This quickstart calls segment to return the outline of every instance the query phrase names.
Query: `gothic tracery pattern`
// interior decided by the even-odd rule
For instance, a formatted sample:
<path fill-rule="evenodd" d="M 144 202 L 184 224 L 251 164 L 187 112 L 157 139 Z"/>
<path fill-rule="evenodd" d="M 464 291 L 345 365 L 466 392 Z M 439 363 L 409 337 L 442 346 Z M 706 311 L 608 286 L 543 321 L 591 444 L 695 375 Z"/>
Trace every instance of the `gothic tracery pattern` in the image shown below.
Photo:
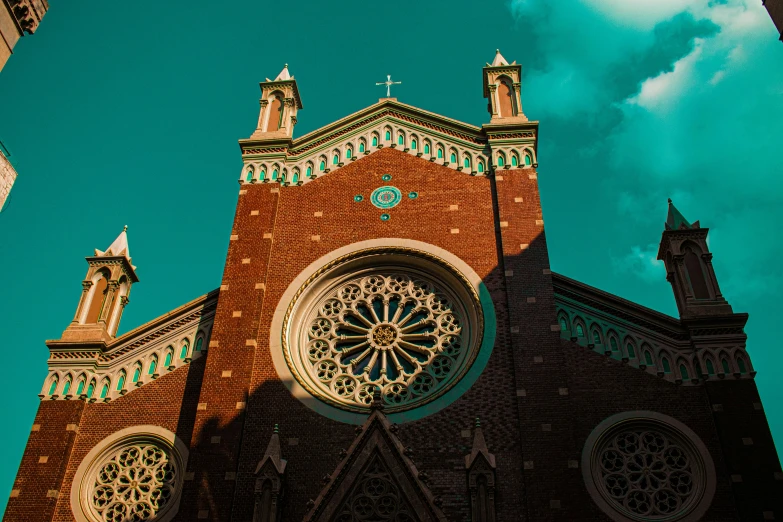
<path fill-rule="evenodd" d="M 165 508 L 175 493 L 176 481 L 179 470 L 169 451 L 154 444 L 145 442 L 126 444 L 111 453 L 97 466 L 88 495 L 94 513 L 104 522 L 140 522 L 152 520 Z"/>
<path fill-rule="evenodd" d="M 392 406 L 408 405 L 432 395 L 446 383 L 465 359 L 465 348 L 462 337 L 464 320 L 462 311 L 438 284 L 417 275 L 391 272 L 371 274 L 348 280 L 329 291 L 311 315 L 307 323 L 307 334 L 301 356 L 314 381 L 325 394 L 341 403 L 362 406 L 370 405 L 374 389 L 379 388 L 386 404 Z"/>
<path fill-rule="evenodd" d="M 685 515 L 693 508 L 700 490 L 699 457 L 684 441 L 680 441 L 664 430 L 653 429 L 649 425 L 637 428 L 625 429 L 605 439 L 603 445 L 596 452 L 597 484 L 603 495 L 618 511 L 635 520 L 673 520 Z"/>
<path fill-rule="evenodd" d="M 362 521 L 385 522 L 414 522 L 418 520 L 413 511 L 403 498 L 398 487 L 393 481 L 388 471 L 377 456 L 371 463 L 350 495 L 344 502 L 335 519 L 336 522 L 358 522 Z"/>

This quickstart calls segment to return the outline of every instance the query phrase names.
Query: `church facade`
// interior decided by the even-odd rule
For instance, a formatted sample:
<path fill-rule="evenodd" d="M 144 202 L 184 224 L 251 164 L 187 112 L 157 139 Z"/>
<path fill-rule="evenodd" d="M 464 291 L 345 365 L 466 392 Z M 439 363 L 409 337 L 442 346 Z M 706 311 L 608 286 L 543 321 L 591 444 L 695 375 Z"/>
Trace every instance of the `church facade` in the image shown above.
<path fill-rule="evenodd" d="M 122 335 L 115 335 L 136 278 L 125 230 L 106 250 L 91 255 L 75 315 L 60 339 L 49 341 L 49 372 L 4 520 L 104 522 L 191 520 L 274 522 L 278 521 L 734 521 L 783 519 L 783 475 L 745 348 L 747 314 L 735 313 L 719 288 L 707 243 L 708 229 L 687 220 L 670 202 L 659 251 L 680 312 L 676 319 L 550 271 L 537 179 L 538 123 L 524 116 L 520 94 L 521 67 L 498 54 L 482 69 L 490 122 L 478 127 L 387 99 L 303 136 L 292 138 L 302 99 L 287 66 L 275 79 L 263 81 L 257 130 L 239 142 L 243 165 L 221 287 Z"/>

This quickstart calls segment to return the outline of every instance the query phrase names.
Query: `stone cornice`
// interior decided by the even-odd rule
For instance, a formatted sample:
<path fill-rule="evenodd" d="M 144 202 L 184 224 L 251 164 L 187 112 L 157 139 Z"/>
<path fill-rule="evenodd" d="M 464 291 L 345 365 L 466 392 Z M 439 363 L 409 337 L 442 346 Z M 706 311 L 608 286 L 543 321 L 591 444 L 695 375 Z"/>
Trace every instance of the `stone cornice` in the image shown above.
<path fill-rule="evenodd" d="M 46 344 L 50 350 L 50 363 L 56 364 L 63 361 L 86 360 L 94 360 L 96 364 L 109 363 L 113 360 L 189 323 L 214 312 L 217 304 L 218 290 L 214 290 L 140 326 L 107 343 L 103 342 L 70 342 L 58 340 L 47 340 Z"/>
<path fill-rule="evenodd" d="M 617 318 L 659 334 L 674 341 L 687 341 L 690 337 L 688 331 L 678 319 L 637 304 L 614 295 L 553 272 L 552 274 L 554 291 L 556 295 L 581 303 L 593 309 L 607 313 Z"/>
<path fill-rule="evenodd" d="M 91 265 L 111 265 L 118 264 L 122 265 L 124 271 L 131 279 L 133 283 L 140 281 L 138 277 L 133 266 L 126 256 L 92 256 L 85 259 Z"/>

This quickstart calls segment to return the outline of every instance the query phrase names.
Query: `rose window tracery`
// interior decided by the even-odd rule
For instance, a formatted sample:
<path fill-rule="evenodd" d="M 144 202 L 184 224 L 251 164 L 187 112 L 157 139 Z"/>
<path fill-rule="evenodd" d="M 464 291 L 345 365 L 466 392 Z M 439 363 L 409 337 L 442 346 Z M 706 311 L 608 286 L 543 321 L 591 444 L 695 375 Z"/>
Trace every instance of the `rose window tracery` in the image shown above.
<path fill-rule="evenodd" d="M 167 507 L 176 490 L 178 470 L 176 460 L 171 457 L 170 451 L 152 443 L 145 442 L 125 445 L 108 454 L 96 467 L 87 495 L 92 512 L 97 515 L 97 519 L 106 522 L 140 522 L 152 520 Z"/>
<path fill-rule="evenodd" d="M 311 393 L 344 409 L 364 412 L 371 403 L 374 390 L 378 389 L 388 409 L 407 409 L 444 393 L 467 369 L 475 356 L 476 343 L 473 337 L 479 329 L 475 304 L 463 296 L 468 292 L 455 287 L 454 283 L 420 270 L 399 269 L 360 269 L 331 280 L 302 301 L 297 319 L 288 324 L 298 325 L 299 333 L 292 332 L 289 361 L 296 377 Z"/>
<path fill-rule="evenodd" d="M 590 472 L 594 488 L 603 500 L 603 504 L 612 509 L 625 520 L 649 520 L 671 521 L 685 518 L 697 508 L 705 494 L 706 484 L 705 459 L 690 438 L 669 425 L 646 421 L 626 422 L 609 430 L 601 436 L 593 450 Z"/>

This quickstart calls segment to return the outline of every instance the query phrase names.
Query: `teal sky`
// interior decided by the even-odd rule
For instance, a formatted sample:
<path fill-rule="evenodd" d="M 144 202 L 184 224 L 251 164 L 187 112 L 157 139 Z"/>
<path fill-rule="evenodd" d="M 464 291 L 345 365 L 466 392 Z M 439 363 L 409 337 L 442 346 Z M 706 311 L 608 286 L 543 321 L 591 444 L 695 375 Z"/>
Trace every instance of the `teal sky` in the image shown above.
<path fill-rule="evenodd" d="M 750 313 L 748 349 L 758 374 L 756 378 L 779 449 L 783 447 L 783 391 L 776 373 L 783 360 L 773 325 L 779 325 L 781 307 L 774 299 L 783 293 L 782 245 L 778 226 L 783 220 L 780 144 L 783 128 L 783 46 L 759 0 L 575 0 L 560 3 L 543 0 L 421 2 L 305 1 L 288 11 L 264 2 L 231 2 L 230 7 L 202 0 L 117 2 L 83 0 L 79 2 L 55 2 L 35 35 L 23 38 L 0 75 L 0 138 L 10 150 L 19 177 L 0 219 L 0 338 L 7 355 L 0 418 L 5 419 L 0 457 L 0 506 L 5 506 L 39 400 L 48 354 L 44 339 L 58 338 L 73 316 L 87 266 L 83 259 L 95 248 L 105 249 L 127 223 L 131 253 L 141 281 L 135 285 L 119 331 L 130 329 L 219 286 L 232 223 L 241 160 L 236 139 L 248 137 L 256 125 L 260 80 L 274 77 L 286 62 L 298 81 L 304 105 L 295 134 L 299 136 L 371 104 L 386 93 L 374 84 L 390 74 L 404 83 L 392 92 L 400 101 L 477 125 L 488 121 L 480 71 L 497 49 L 523 65 L 523 111 L 540 122 L 539 178 L 552 270 L 674 316 L 677 310 L 662 267 L 654 260 L 670 196 L 687 218 L 710 228 L 710 242 L 720 286 L 735 311 Z"/>

